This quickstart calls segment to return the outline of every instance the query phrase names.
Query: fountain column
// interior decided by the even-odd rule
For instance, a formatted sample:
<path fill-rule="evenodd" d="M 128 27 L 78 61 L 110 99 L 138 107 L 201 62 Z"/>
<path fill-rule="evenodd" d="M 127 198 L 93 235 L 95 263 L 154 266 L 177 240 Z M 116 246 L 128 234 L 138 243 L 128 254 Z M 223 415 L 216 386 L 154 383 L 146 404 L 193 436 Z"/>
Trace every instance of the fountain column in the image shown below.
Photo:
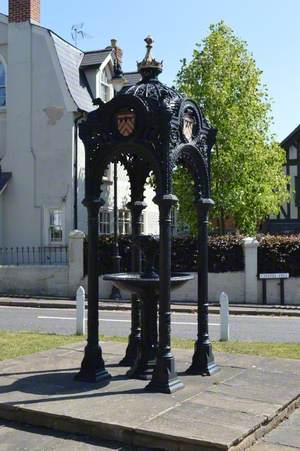
<path fill-rule="evenodd" d="M 209 338 L 208 323 L 208 214 L 210 207 L 215 204 L 212 199 L 201 198 L 197 203 L 198 228 L 199 232 L 198 241 L 199 250 L 198 265 L 198 324 L 197 339 L 195 343 L 195 348 L 191 366 L 186 371 L 187 374 L 203 375 L 210 375 L 217 371 L 218 368 L 214 360 L 214 356 L 212 350 L 212 345 Z"/>
<path fill-rule="evenodd" d="M 175 360 L 171 350 L 171 312 L 170 308 L 171 268 L 171 209 L 178 201 L 175 195 L 170 194 L 166 194 L 158 200 L 160 220 L 160 245 L 159 268 L 160 283 L 159 296 L 159 347 L 158 351 L 157 362 L 153 372 L 152 378 L 145 390 L 150 391 L 164 393 L 171 393 L 183 387 L 182 383 L 177 376 L 175 368 Z"/>
<path fill-rule="evenodd" d="M 141 320 L 140 315 L 141 309 L 140 304 L 140 300 L 136 294 L 132 294 L 131 299 L 131 332 L 128 339 L 128 344 L 124 358 L 119 363 L 120 366 L 133 366 L 138 356 L 138 351 L 141 340 Z M 137 237 L 141 234 L 142 226 L 142 213 L 147 205 L 142 201 L 137 201 L 126 204 L 131 211 L 132 229 L 132 272 L 141 272 L 141 252 L 140 248 L 137 244 Z"/>
<path fill-rule="evenodd" d="M 108 380 L 111 376 L 106 370 L 102 356 L 102 351 L 99 342 L 99 328 L 98 305 L 99 294 L 98 281 L 98 236 L 99 214 L 99 209 L 104 203 L 103 199 L 86 199 L 82 202 L 86 207 L 88 211 L 88 329 L 87 344 L 85 348 L 84 355 L 80 371 L 75 377 L 76 380 L 91 382 L 96 382 Z"/>

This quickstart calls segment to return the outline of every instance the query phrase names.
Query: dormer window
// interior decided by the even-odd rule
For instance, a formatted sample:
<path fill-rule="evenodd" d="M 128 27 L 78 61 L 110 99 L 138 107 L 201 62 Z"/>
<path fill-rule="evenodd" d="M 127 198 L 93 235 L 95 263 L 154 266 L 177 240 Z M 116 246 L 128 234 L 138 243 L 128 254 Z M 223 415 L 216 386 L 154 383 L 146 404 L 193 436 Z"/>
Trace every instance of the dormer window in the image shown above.
<path fill-rule="evenodd" d="M 2 62 L 0 58 L 0 108 L 6 106 L 6 69 L 3 62 Z"/>
<path fill-rule="evenodd" d="M 104 102 L 108 102 L 111 98 L 111 87 L 109 81 L 110 81 L 109 78 L 106 67 L 101 71 L 100 82 L 100 97 Z"/>

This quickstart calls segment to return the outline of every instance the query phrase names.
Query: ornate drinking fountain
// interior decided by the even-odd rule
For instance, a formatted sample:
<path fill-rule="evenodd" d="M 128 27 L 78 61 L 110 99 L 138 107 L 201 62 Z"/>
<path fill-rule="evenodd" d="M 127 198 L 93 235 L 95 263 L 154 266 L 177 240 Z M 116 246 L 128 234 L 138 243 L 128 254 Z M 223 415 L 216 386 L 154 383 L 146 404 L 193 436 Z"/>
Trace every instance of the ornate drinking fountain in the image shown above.
<path fill-rule="evenodd" d="M 158 273 L 156 271 L 154 262 L 158 251 L 158 243 L 159 237 L 140 235 L 137 240 L 139 246 L 144 257 L 145 265 L 145 271 L 140 273 L 122 273 L 105 275 L 104 280 L 112 281 L 119 289 L 123 289 L 137 294 L 141 302 L 141 339 L 138 346 L 136 355 L 132 367 L 127 373 L 128 377 L 142 379 L 151 379 L 157 360 L 158 343 L 157 324 L 157 312 L 160 282 Z M 171 274 L 171 291 L 180 287 L 188 281 L 195 277 L 189 273 L 176 272 Z M 139 327 L 138 322 L 135 326 Z"/>
<path fill-rule="evenodd" d="M 99 99 L 95 100 L 96 109 L 88 114 L 86 120 L 79 125 L 80 136 L 85 146 L 85 198 L 83 202 L 88 211 L 88 338 L 80 371 L 75 379 L 93 382 L 106 381 L 110 376 L 105 367 L 99 342 L 98 301 L 99 297 L 97 257 L 98 241 L 98 220 L 99 208 L 105 203 L 101 196 L 101 187 L 106 167 L 111 162 L 120 161 L 127 171 L 131 187 L 131 200 L 127 207 L 131 210 L 132 224 L 132 274 L 117 274 L 106 276 L 121 288 L 128 288 L 132 293 L 132 327 L 126 354 L 121 364 L 131 366 L 129 377 L 152 378 L 144 389 L 164 393 L 171 393 L 184 386 L 176 374 L 175 361 L 171 349 L 171 326 L 170 291 L 192 278 L 190 274 L 171 274 L 171 210 L 178 200 L 172 193 L 172 173 L 179 164 L 188 169 L 194 179 L 194 196 L 198 219 L 199 243 L 198 282 L 198 331 L 193 358 L 187 373 L 197 375 L 209 375 L 217 370 L 208 333 L 208 212 L 213 203 L 210 197 L 210 159 L 211 149 L 215 141 L 216 131 L 206 121 L 198 104 L 158 81 L 158 76 L 162 71 L 162 63 L 154 59 L 151 52 L 153 41 L 149 35 L 145 40 L 147 49 L 145 57 L 137 66 L 142 79 L 136 85 L 123 88 L 111 101 L 104 103 Z M 141 238 L 141 219 L 143 210 L 146 206 L 144 202 L 144 188 L 150 172 L 154 174 L 156 185 L 155 201 L 159 208 L 159 265 L 157 274 L 149 268 L 144 275 L 141 269 L 141 240 L 144 240 L 144 253 L 151 243 Z M 142 303 L 143 319 L 142 335 L 140 338 L 138 323 L 140 298 Z M 157 338 L 156 307 L 157 302 L 159 306 L 159 324 Z"/>

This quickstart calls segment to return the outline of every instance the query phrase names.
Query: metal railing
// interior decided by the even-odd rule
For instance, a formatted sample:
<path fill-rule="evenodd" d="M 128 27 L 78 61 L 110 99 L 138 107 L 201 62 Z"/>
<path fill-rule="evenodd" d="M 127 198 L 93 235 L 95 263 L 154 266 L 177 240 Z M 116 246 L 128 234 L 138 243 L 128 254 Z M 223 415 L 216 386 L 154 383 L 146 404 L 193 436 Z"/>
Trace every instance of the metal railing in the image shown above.
<path fill-rule="evenodd" d="M 68 246 L 41 246 L 39 247 L 35 246 L 31 247 L 27 246 L 28 247 L 0 247 L 0 265 L 15 265 L 19 266 L 24 265 L 64 265 L 68 264 Z"/>

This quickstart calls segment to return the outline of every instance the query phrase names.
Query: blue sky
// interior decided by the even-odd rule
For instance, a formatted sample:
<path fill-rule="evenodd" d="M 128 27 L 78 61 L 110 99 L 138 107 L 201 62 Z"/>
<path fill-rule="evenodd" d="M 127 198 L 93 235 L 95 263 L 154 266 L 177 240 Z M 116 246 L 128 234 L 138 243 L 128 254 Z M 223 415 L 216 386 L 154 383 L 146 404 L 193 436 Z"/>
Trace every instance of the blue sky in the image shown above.
<path fill-rule="evenodd" d="M 84 29 L 91 37 L 79 42 L 79 47 L 85 50 L 102 48 L 109 44 L 112 37 L 116 38 L 124 51 L 124 69 L 128 71 L 136 69 L 136 59 L 140 60 L 144 54 L 144 37 L 151 33 L 155 40 L 154 56 L 164 60 L 164 71 L 160 79 L 169 84 L 173 82 L 183 57 L 190 58 L 195 44 L 203 39 L 208 31 L 209 25 L 223 19 L 239 37 L 248 42 L 248 48 L 253 54 L 258 66 L 264 73 L 263 80 L 267 85 L 273 101 L 274 132 L 280 140 L 289 134 L 300 122 L 300 91 L 299 87 L 300 71 L 300 28 L 299 24 L 300 12 L 300 0 L 211 0 L 207 1 L 197 0 L 154 0 L 148 1 L 138 0 L 115 0 L 111 2 L 95 0 L 42 0 L 42 25 L 51 28 L 67 40 L 71 40 L 71 26 L 84 21 Z M 1 2 L 1 12 L 7 13 L 7 0 Z"/>

